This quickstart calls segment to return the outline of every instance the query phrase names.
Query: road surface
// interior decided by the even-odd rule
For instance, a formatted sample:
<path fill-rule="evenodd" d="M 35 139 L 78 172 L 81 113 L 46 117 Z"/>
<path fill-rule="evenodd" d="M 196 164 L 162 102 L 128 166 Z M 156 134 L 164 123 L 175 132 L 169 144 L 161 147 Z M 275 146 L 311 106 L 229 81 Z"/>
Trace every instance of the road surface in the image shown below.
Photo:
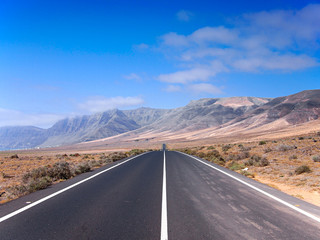
<path fill-rule="evenodd" d="M 156 151 L 141 155 L 132 159 L 126 159 L 92 172 L 84 174 L 41 191 L 37 192 L 0 206 L 0 239 L 4 240 L 9 239 L 19 240 L 36 239 L 142 239 L 154 240 L 159 239 L 196 240 L 207 239 L 291 239 L 320 239 L 320 208 L 314 206 L 280 192 L 276 190 L 211 163 L 176 152 L 170 151 Z"/>

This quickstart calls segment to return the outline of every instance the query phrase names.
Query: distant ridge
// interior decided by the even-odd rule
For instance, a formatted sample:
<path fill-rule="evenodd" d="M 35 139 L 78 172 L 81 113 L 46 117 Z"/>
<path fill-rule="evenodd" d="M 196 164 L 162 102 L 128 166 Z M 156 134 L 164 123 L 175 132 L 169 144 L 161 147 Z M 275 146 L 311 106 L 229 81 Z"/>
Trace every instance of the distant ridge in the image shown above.
<path fill-rule="evenodd" d="M 191 132 L 194 131 L 200 131 L 208 129 L 207 135 L 213 135 L 217 133 L 229 132 L 227 133 L 246 131 L 266 126 L 270 126 L 270 124 L 277 123 L 279 127 L 287 125 L 303 124 L 313 120 L 319 119 L 320 113 L 320 90 L 309 90 L 283 97 L 274 98 L 276 99 L 252 97 L 208 98 L 192 101 L 187 105 L 183 107 L 168 110 L 164 109 L 140 108 L 133 110 L 120 110 L 116 109 L 100 113 L 61 120 L 48 129 L 43 129 L 30 126 L 26 127 L 0 127 L 0 150 L 42 147 L 52 147 L 96 140 L 127 133 L 131 136 L 158 133 L 170 133 L 171 135 Z"/>

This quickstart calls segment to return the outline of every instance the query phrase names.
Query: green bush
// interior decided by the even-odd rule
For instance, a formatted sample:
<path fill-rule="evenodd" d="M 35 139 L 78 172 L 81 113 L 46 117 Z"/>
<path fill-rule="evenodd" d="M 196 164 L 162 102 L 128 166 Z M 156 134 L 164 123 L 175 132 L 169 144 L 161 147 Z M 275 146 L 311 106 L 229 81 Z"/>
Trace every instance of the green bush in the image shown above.
<path fill-rule="evenodd" d="M 235 171 L 240 170 L 244 168 L 244 165 L 242 164 L 237 163 L 239 162 L 233 161 L 228 165 L 228 168 L 233 171 Z"/>
<path fill-rule="evenodd" d="M 265 145 L 266 143 L 266 141 L 261 141 L 260 140 L 259 145 Z"/>

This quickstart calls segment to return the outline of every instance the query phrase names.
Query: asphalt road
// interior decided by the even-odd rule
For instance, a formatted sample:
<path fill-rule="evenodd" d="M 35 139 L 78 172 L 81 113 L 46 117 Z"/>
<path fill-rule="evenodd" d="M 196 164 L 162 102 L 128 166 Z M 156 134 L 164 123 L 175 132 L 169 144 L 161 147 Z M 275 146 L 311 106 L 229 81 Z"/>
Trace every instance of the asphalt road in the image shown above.
<path fill-rule="evenodd" d="M 0 206 L 0 240 L 12 239 L 16 240 L 39 239 L 146 239 L 151 240 L 165 238 L 163 231 L 167 229 L 168 239 L 194 240 L 209 239 L 288 239 L 292 240 L 313 239 L 320 239 L 320 224 L 317 220 L 320 216 L 320 208 L 314 206 L 280 192 L 274 189 L 210 163 L 193 158 L 177 152 L 166 151 L 166 169 L 164 182 L 164 155 L 162 151 L 144 154 L 128 161 L 122 161 L 80 176 L 38 192 Z M 30 206 L 43 198 L 61 190 L 63 192 L 11 217 L 4 219 L 9 214 L 15 212 L 25 206 Z M 241 181 L 261 190 L 282 201 L 312 214 L 314 219 L 248 186 Z M 65 191 L 62 189 L 84 180 L 84 182 Z M 166 205 L 162 202 L 163 191 L 167 192 Z M 94 176 L 86 182 L 86 178 Z M 163 182 L 167 183 L 163 189 Z M 168 208 L 163 210 L 163 205 Z"/>

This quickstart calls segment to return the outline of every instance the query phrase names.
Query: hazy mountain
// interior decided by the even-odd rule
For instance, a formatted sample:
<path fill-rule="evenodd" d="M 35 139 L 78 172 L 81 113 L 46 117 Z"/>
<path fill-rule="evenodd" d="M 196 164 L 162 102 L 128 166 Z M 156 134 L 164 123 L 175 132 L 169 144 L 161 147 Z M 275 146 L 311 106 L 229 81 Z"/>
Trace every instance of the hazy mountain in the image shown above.
<path fill-rule="evenodd" d="M 18 126 L 16 127 L 0 127 L 0 150 L 11 149 L 32 148 L 39 145 L 45 141 L 46 139 L 46 130 L 40 128 L 29 126 Z"/>
<path fill-rule="evenodd" d="M 169 110 L 146 108 L 138 108 L 140 109 L 123 111 L 117 110 L 113 110 L 95 114 L 93 115 L 87 115 L 64 119 L 59 121 L 50 128 L 48 129 L 44 129 L 33 127 L 4 127 L 0 128 L 0 150 L 42 147 L 49 147 L 67 144 L 71 144 L 99 139 L 108 137 L 131 131 L 147 125 L 158 119 Z"/>
<path fill-rule="evenodd" d="M 0 128 L 0 149 L 30 148 L 39 146 L 44 147 L 77 143 L 105 138 L 123 133 L 130 132 L 131 137 L 136 134 L 158 132 L 170 132 L 174 134 L 176 132 L 186 132 L 204 129 L 212 129 L 209 131 L 224 130 L 235 131 L 251 129 L 281 120 L 281 122 L 290 125 L 304 123 L 313 120 L 318 119 L 320 114 L 320 90 L 311 90 L 302 92 L 292 95 L 273 99 L 250 97 L 209 98 L 192 101 L 187 106 L 169 110 L 162 109 L 142 108 L 134 110 L 114 110 L 96 114 L 69 118 L 59 121 L 47 130 L 34 127 L 4 127 Z"/>
<path fill-rule="evenodd" d="M 52 146 L 64 144 L 68 144 L 80 142 L 89 141 L 116 135 L 136 129 L 140 127 L 136 122 L 128 118 L 122 111 L 118 110 L 113 110 L 100 113 L 89 116 L 83 116 L 74 118 L 70 118 L 59 121 L 49 129 L 48 128 L 47 135 L 48 137 L 46 141 L 41 144 L 41 146 Z"/>

